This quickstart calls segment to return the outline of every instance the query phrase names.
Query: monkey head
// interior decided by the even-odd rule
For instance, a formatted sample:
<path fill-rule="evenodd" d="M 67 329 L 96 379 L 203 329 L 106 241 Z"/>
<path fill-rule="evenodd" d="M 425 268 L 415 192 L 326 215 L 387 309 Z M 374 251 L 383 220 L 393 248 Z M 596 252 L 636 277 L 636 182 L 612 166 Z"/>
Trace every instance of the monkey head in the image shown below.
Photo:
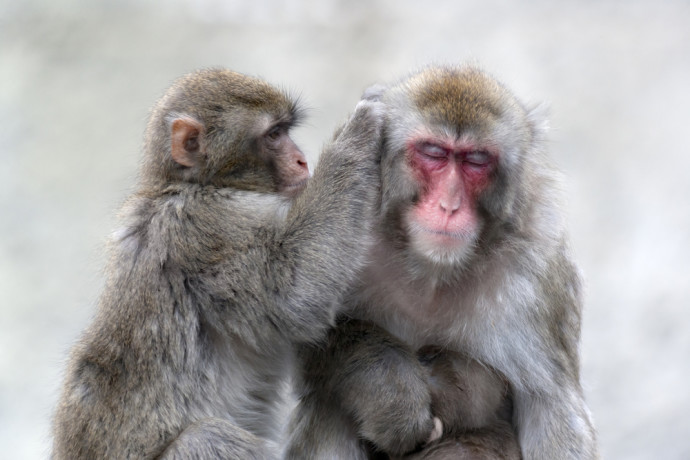
<path fill-rule="evenodd" d="M 397 228 L 397 235 L 386 235 L 399 245 L 410 248 L 413 254 L 437 266 L 463 267 L 482 247 L 487 247 L 493 234 L 504 234 L 495 230 L 519 226 L 517 208 L 522 200 L 520 183 L 526 154 L 532 147 L 537 131 L 527 112 L 507 89 L 495 80 L 479 70 L 469 67 L 430 67 L 391 87 L 374 87 L 365 94 L 365 98 L 381 99 L 389 108 L 385 150 L 382 157 L 382 209 L 386 228 Z"/>
<path fill-rule="evenodd" d="M 228 70 L 207 69 L 184 76 L 174 83 L 155 107 L 150 118 L 145 139 L 145 156 L 143 172 L 143 179 L 153 183 L 169 184 L 179 181 L 292 196 L 303 189 L 309 176 L 306 158 L 289 136 L 289 130 L 299 122 L 302 113 L 295 101 L 282 92 L 261 80 Z"/>

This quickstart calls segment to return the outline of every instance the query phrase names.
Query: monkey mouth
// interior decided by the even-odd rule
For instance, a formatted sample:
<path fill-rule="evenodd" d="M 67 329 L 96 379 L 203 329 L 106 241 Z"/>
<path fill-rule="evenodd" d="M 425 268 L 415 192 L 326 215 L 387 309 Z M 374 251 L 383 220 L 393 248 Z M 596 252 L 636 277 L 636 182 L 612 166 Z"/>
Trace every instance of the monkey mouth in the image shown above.
<path fill-rule="evenodd" d="M 424 229 L 423 229 L 425 232 L 436 235 L 453 238 L 460 239 L 465 237 L 466 236 L 462 233 L 445 231 L 446 230 Z"/>
<path fill-rule="evenodd" d="M 456 240 L 462 240 L 466 241 L 472 239 L 473 235 L 471 232 L 464 230 L 448 231 L 450 230 L 436 229 L 430 228 L 423 226 L 415 226 L 414 231 L 418 233 L 422 233 L 436 236 L 442 238 L 446 238 Z"/>
<path fill-rule="evenodd" d="M 282 187 L 282 192 L 289 195 L 298 193 L 302 191 L 306 186 L 308 182 L 308 177 L 298 182 L 290 184 L 287 184 Z"/>
<path fill-rule="evenodd" d="M 306 187 L 308 180 L 309 179 L 305 179 L 293 184 L 289 184 L 284 187 L 287 189 L 300 189 Z"/>

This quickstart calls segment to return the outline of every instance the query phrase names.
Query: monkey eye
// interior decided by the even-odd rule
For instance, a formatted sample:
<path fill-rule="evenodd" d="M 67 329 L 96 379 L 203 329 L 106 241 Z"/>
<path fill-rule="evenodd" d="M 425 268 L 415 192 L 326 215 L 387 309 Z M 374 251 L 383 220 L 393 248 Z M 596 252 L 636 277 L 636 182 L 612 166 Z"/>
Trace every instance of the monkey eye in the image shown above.
<path fill-rule="evenodd" d="M 435 144 L 427 143 L 423 143 L 418 146 L 419 151 L 424 155 L 433 158 L 445 158 L 447 155 L 447 151 L 442 147 Z"/>
<path fill-rule="evenodd" d="M 272 141 L 275 141 L 279 139 L 283 133 L 283 128 L 279 125 L 274 127 L 265 134 L 266 138 Z"/>
<path fill-rule="evenodd" d="M 491 158 L 488 152 L 482 151 L 473 151 L 466 154 L 464 158 L 465 162 L 473 166 L 485 166 L 489 164 L 491 160 Z"/>

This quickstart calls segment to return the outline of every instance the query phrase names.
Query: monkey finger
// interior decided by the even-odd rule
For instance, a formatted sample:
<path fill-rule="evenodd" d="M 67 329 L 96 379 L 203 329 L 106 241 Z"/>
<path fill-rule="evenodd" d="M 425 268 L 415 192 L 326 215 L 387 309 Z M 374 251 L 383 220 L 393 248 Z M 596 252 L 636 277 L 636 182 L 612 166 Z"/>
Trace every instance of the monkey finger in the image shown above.
<path fill-rule="evenodd" d="M 438 439 L 442 436 L 443 432 L 443 424 L 441 420 L 437 417 L 434 417 L 433 420 L 434 424 L 434 428 L 431 433 L 427 441 L 427 444 L 437 440 Z"/>
<path fill-rule="evenodd" d="M 371 101 L 381 101 L 384 93 L 387 89 L 385 85 L 379 84 L 374 84 L 366 89 L 363 94 L 361 99 Z"/>

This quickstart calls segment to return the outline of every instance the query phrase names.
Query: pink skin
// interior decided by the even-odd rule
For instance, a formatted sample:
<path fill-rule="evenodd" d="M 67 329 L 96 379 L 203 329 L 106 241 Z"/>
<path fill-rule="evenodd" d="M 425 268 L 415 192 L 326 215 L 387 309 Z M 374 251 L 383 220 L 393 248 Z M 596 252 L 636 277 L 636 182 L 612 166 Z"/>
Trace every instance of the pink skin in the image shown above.
<path fill-rule="evenodd" d="M 269 133 L 267 141 L 273 150 L 277 152 L 276 162 L 280 173 L 281 182 L 279 190 L 283 195 L 290 197 L 296 196 L 306 185 L 309 178 L 309 168 L 305 157 L 303 153 L 283 129 L 277 132 L 273 131 Z"/>
<path fill-rule="evenodd" d="M 433 236 L 441 245 L 456 245 L 459 241 L 475 235 L 478 230 L 477 197 L 490 183 L 496 164 L 496 154 L 488 148 L 467 141 L 451 140 L 422 136 L 410 139 L 407 149 L 409 163 L 421 184 L 421 197 L 411 214 L 411 218 Z"/>

